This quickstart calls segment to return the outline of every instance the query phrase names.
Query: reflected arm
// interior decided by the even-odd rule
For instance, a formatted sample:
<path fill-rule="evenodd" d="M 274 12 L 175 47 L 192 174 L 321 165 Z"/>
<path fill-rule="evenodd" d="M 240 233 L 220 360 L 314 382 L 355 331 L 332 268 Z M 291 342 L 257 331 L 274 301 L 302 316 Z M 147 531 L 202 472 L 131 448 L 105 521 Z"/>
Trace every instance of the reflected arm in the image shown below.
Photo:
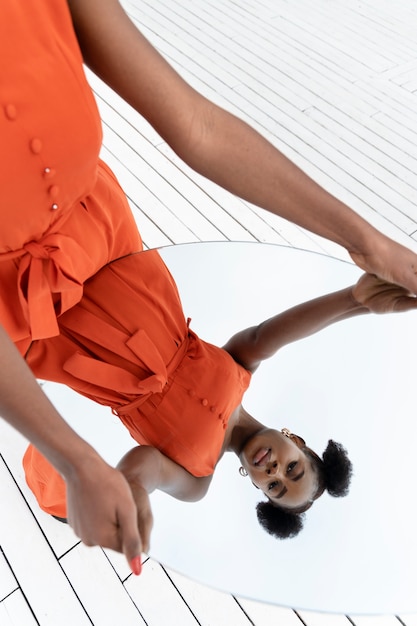
<path fill-rule="evenodd" d="M 417 255 L 384 236 L 343 203 L 332 196 L 312 180 L 250 126 L 206 99 L 185 82 L 138 31 L 117 0 L 68 0 L 79 42 L 87 65 L 152 124 L 159 134 L 190 167 L 235 194 L 248 201 L 345 247 L 360 267 L 389 281 L 404 285 L 417 294 Z"/>
<path fill-rule="evenodd" d="M 180 500 L 191 502 L 197 501 L 204 497 L 211 481 L 211 476 L 203 477 L 194 477 L 182 467 L 164 455 L 154 447 L 141 445 L 132 449 L 122 458 L 117 467 L 125 477 L 130 487 L 136 505 L 137 515 L 137 523 L 145 552 L 149 552 L 150 539 L 153 523 L 153 517 L 150 504 L 149 494 L 158 489 Z"/>
<path fill-rule="evenodd" d="M 417 309 L 417 298 L 401 287 L 381 280 L 374 275 L 363 274 L 354 286 L 311 300 L 289 309 L 255 326 L 242 331 L 233 336 L 224 347 L 236 361 L 250 371 L 255 371 L 261 362 L 275 354 L 283 346 L 313 334 L 337 322 L 359 315 L 372 312 L 377 314 L 409 311 Z"/>
<path fill-rule="evenodd" d="M 253 373 L 264 359 L 268 359 L 284 346 L 309 336 L 337 322 L 360 314 L 369 313 L 368 309 L 354 300 L 352 296 L 352 287 L 345 289 L 314 299 L 291 308 L 268 319 L 258 325 L 246 329 L 234 335 L 223 348 L 239 363 Z"/>
<path fill-rule="evenodd" d="M 122 458 L 117 467 L 123 474 L 131 485 L 139 485 L 145 489 L 147 493 L 160 490 L 179 500 L 191 502 L 202 499 L 207 492 L 212 476 L 195 477 L 182 467 L 167 457 L 154 447 L 142 445 L 132 449 Z"/>

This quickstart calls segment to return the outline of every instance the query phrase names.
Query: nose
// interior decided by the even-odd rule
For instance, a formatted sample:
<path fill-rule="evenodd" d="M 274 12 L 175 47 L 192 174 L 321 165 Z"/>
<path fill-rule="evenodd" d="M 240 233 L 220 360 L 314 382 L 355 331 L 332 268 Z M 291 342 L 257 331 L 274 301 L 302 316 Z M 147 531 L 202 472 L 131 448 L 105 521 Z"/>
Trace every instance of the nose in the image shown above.
<path fill-rule="evenodd" d="M 268 476 L 272 475 L 276 475 L 279 471 L 279 467 L 277 461 L 272 461 L 268 463 L 265 470 Z"/>

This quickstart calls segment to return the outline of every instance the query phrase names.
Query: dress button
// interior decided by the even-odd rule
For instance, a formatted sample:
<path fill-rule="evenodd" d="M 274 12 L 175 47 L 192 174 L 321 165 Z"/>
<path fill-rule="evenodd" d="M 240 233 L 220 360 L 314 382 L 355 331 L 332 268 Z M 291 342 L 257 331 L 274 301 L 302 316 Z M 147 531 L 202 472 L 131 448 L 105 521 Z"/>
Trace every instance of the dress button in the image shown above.
<path fill-rule="evenodd" d="M 205 398 L 201 400 L 201 402 L 203 406 L 207 406 L 208 404 L 208 400 Z"/>
<path fill-rule="evenodd" d="M 55 211 L 56 210 L 59 208 L 58 204 L 55 203 L 51 205 L 51 210 Z"/>
<path fill-rule="evenodd" d="M 196 393 L 193 389 L 189 389 L 188 393 L 190 397 L 193 397 L 191 398 L 195 397 Z"/>
<path fill-rule="evenodd" d="M 215 406 L 211 406 L 210 409 L 210 410 L 213 414 L 216 410 L 216 407 Z"/>
<path fill-rule="evenodd" d="M 54 177 L 56 173 L 55 169 L 49 167 L 45 167 L 43 171 L 43 175 L 45 179 L 49 179 Z"/>
<path fill-rule="evenodd" d="M 225 431 L 227 427 L 227 423 L 223 422 L 223 428 Z"/>
<path fill-rule="evenodd" d="M 48 191 L 49 195 L 51 198 L 55 198 L 58 196 L 59 192 L 59 188 L 57 185 L 53 185 L 49 187 Z"/>
<path fill-rule="evenodd" d="M 30 146 L 30 150 L 35 154 L 39 154 L 41 152 L 42 148 L 42 142 L 39 138 L 35 138 L 31 140 L 29 146 Z"/>
<path fill-rule="evenodd" d="M 4 107 L 5 117 L 11 121 L 14 121 L 17 117 L 17 110 L 15 105 L 11 104 L 8 104 Z"/>

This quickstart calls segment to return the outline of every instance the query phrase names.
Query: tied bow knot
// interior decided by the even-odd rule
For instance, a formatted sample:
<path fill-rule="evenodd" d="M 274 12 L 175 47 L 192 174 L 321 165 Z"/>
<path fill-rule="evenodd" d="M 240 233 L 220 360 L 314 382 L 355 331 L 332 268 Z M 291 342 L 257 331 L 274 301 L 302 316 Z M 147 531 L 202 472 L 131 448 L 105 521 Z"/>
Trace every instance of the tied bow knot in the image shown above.
<path fill-rule="evenodd" d="M 95 272 L 95 267 L 87 252 L 75 241 L 71 238 L 61 234 L 48 235 L 41 241 L 27 242 L 17 256 L 21 256 L 18 272 L 18 290 L 20 303 L 26 320 L 30 328 L 32 339 L 36 340 L 55 336 L 59 334 L 57 316 L 74 306 L 81 300 L 83 292 L 83 282 Z"/>

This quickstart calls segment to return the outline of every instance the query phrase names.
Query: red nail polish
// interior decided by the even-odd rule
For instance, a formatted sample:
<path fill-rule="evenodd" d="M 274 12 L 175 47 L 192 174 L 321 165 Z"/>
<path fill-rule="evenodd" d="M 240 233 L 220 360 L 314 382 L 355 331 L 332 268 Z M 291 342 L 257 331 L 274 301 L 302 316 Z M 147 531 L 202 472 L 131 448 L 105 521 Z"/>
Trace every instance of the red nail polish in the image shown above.
<path fill-rule="evenodd" d="M 130 566 L 132 570 L 133 573 L 137 576 L 141 575 L 142 567 L 141 556 L 135 556 L 131 561 Z"/>

